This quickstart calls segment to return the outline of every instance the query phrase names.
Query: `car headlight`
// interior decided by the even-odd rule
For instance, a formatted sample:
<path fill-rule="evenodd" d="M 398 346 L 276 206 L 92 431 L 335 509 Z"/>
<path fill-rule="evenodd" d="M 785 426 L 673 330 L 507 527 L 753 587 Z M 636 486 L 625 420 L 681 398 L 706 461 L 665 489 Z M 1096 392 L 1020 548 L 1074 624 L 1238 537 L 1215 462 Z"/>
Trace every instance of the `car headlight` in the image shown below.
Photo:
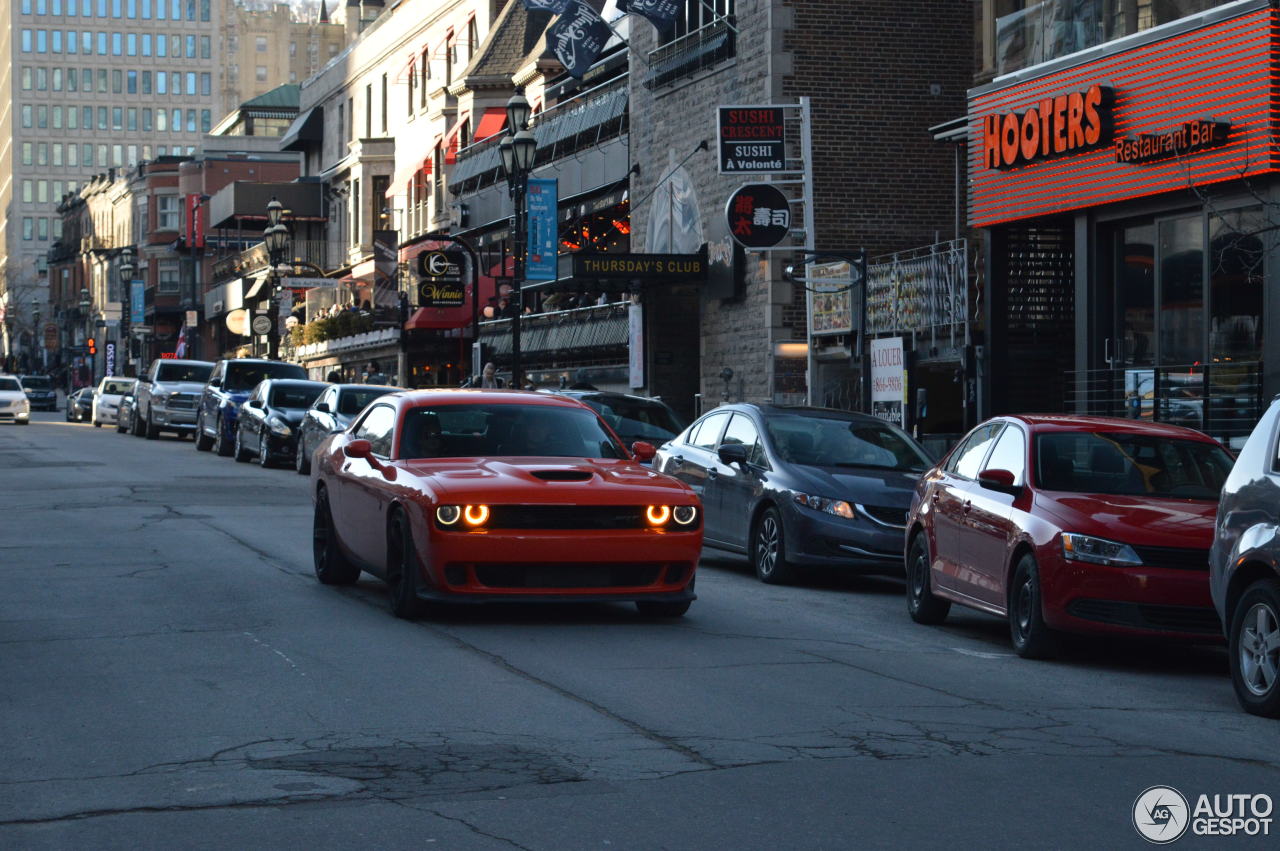
<path fill-rule="evenodd" d="M 439 525 L 446 527 L 454 527 L 461 520 L 467 527 L 476 528 L 483 526 L 488 520 L 490 516 L 490 508 L 486 505 L 443 505 L 436 508 L 436 519 Z"/>
<path fill-rule="evenodd" d="M 162 405 L 167 402 L 170 395 L 167 391 L 157 391 L 152 394 L 153 402 Z"/>
<path fill-rule="evenodd" d="M 1121 565 L 1125 566 L 1142 565 L 1142 560 L 1130 545 L 1077 533 L 1062 533 L 1062 553 L 1066 559 L 1112 566 Z"/>
<path fill-rule="evenodd" d="M 285 437 L 289 436 L 292 432 L 291 428 L 283 419 L 273 416 L 266 421 L 267 426 L 273 434 Z"/>
<path fill-rule="evenodd" d="M 672 513 L 670 506 L 662 505 L 651 505 L 646 508 L 646 518 L 651 526 L 658 527 L 666 525 L 671 518 Z"/>
<path fill-rule="evenodd" d="M 793 492 L 794 501 L 798 504 L 809 508 L 846 519 L 854 519 L 854 507 L 847 501 L 796 492 Z"/>
<path fill-rule="evenodd" d="M 672 516 L 676 523 L 682 526 L 688 526 L 694 523 L 697 517 L 697 509 L 695 506 L 684 505 L 674 507 L 672 511 Z"/>

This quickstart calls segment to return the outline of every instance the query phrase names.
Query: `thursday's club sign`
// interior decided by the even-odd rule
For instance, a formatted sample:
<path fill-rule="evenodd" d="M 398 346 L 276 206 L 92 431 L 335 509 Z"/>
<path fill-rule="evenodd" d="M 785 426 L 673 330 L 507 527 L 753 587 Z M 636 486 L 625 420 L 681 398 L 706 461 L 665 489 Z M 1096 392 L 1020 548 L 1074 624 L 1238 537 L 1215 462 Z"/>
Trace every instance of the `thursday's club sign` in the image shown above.
<path fill-rule="evenodd" d="M 580 0 L 574 0 L 547 31 L 547 46 L 572 77 L 581 79 L 603 50 L 611 31 L 598 12 L 593 8 Z"/>

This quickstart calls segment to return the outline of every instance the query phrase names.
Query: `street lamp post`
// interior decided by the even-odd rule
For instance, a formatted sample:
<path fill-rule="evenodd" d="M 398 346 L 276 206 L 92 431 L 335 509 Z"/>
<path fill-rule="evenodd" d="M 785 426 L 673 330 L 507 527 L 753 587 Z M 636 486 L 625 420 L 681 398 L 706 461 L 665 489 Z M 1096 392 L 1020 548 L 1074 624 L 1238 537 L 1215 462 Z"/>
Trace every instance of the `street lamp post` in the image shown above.
<path fill-rule="evenodd" d="M 507 103 L 507 134 L 499 144 L 502 166 L 506 176 L 514 212 L 512 301 L 515 311 L 512 321 L 512 386 L 518 389 L 524 387 L 521 358 L 521 322 L 523 310 L 522 287 L 525 271 L 526 245 L 525 229 L 526 223 L 527 183 L 536 152 L 536 139 L 526 126 L 532 110 L 522 91 L 518 89 Z"/>
<path fill-rule="evenodd" d="M 42 372 L 44 367 L 44 360 L 43 355 L 44 345 L 40 326 L 41 312 L 38 304 L 33 299 L 32 308 L 32 328 L 33 352 L 34 358 L 33 367 Z"/>
<path fill-rule="evenodd" d="M 130 336 L 132 280 L 137 268 L 135 251 L 130 245 L 120 249 L 118 260 L 118 273 L 121 284 L 120 346 L 122 350 L 119 354 L 123 361 L 123 374 L 128 375 L 130 371 L 132 346 Z"/>
<path fill-rule="evenodd" d="M 291 272 L 291 267 L 284 266 L 284 257 L 287 252 L 290 235 L 288 228 L 283 222 L 284 206 L 273 196 L 267 207 L 268 226 L 264 232 L 263 241 L 268 253 L 269 263 L 269 282 L 271 286 L 269 297 L 269 315 L 271 326 L 268 336 L 268 358 L 278 359 L 280 342 L 279 315 L 278 298 L 282 287 L 283 273 Z"/>
<path fill-rule="evenodd" d="M 90 321 L 90 310 L 92 303 L 90 296 L 90 290 L 86 287 L 82 287 L 80 291 L 79 307 L 84 324 L 84 331 L 85 361 L 89 367 L 89 376 L 91 382 L 93 375 L 93 368 L 92 359 L 88 352 L 88 342 L 92 333 L 92 327 Z"/>

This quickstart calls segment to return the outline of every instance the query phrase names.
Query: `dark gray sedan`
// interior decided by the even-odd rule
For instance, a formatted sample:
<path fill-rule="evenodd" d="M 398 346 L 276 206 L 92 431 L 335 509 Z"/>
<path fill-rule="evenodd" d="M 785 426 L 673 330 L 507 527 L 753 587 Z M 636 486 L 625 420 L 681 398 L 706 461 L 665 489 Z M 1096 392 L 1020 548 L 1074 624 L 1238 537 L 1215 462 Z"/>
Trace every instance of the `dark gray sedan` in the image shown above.
<path fill-rule="evenodd" d="M 792 581 L 803 566 L 827 566 L 859 572 L 902 574 L 905 522 L 916 481 L 932 462 L 926 452 L 901 429 L 869 415 L 820 408 L 735 404 L 713 409 L 659 449 L 653 468 L 687 482 L 700 496 L 704 509 L 704 546 L 748 555 L 761 581 L 773 583 Z"/>
<path fill-rule="evenodd" d="M 300 474 L 309 474 L 311 465 L 311 453 L 328 435 L 345 430 L 359 413 L 374 399 L 400 389 L 393 386 L 353 384 L 336 384 L 327 388 L 305 413 L 298 428 L 298 444 L 295 456 L 295 469 Z"/>
<path fill-rule="evenodd" d="M 1210 556 L 1211 593 L 1229 643 L 1230 669 L 1236 694 L 1245 711 L 1268 717 L 1280 717 L 1280 567 L 1280 454 L 1280 399 L 1273 401 L 1241 451 L 1222 490 Z"/>

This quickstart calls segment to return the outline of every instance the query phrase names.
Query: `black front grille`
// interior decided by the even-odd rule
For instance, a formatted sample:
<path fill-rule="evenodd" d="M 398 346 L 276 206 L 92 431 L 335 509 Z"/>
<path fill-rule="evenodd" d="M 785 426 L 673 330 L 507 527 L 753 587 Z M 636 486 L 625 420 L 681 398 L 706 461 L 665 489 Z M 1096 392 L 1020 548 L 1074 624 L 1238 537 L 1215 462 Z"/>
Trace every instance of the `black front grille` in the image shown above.
<path fill-rule="evenodd" d="M 1151 630 L 1190 633 L 1209 635 L 1221 635 L 1221 628 L 1216 612 L 1211 608 L 1155 605 L 1092 599 L 1077 599 L 1068 606 L 1068 612 L 1075 617 L 1096 622 Z"/>
<path fill-rule="evenodd" d="M 1146 566 L 1161 568 L 1202 571 L 1207 572 L 1209 568 L 1209 549 L 1135 546 L 1133 548 Z"/>
<path fill-rule="evenodd" d="M 861 507 L 872 517 L 880 522 L 900 527 L 905 527 L 909 510 L 903 508 L 867 505 Z"/>
<path fill-rule="evenodd" d="M 608 588 L 654 586 L 665 564 L 661 563 L 623 563 L 619 564 L 474 564 L 475 580 L 481 585 L 494 589 L 507 588 Z"/>
<path fill-rule="evenodd" d="M 492 506 L 487 528 L 498 529 L 600 530 L 648 528 L 644 506 L 581 506 L 559 505 L 509 505 L 505 506 Z"/>

